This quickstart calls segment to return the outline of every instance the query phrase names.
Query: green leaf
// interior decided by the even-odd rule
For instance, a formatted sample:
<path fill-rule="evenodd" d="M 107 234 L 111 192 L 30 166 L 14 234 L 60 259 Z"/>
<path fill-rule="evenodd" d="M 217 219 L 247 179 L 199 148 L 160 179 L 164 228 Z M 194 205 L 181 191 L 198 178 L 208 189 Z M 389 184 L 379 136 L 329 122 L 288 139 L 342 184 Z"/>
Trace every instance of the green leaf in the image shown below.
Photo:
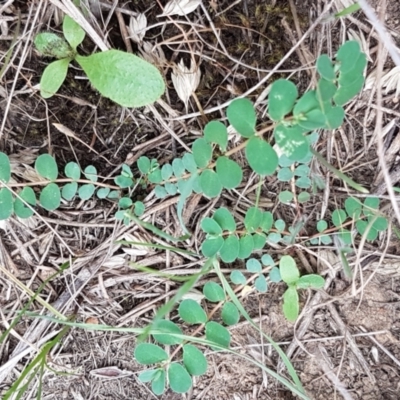
<path fill-rule="evenodd" d="M 276 283 L 278 283 L 283 280 L 282 279 L 280 273 L 280 271 L 278 267 L 274 266 L 271 270 L 269 274 L 269 278 L 271 282 Z"/>
<path fill-rule="evenodd" d="M 246 284 L 246 279 L 242 272 L 238 270 L 231 271 L 230 278 L 232 282 L 233 283 L 237 285 L 242 285 Z"/>
<path fill-rule="evenodd" d="M 274 225 L 278 232 L 282 233 L 284 230 L 286 226 L 286 223 L 281 219 L 277 219 L 279 220 L 276 220 Z"/>
<path fill-rule="evenodd" d="M 330 107 L 325 113 L 325 128 L 328 129 L 332 129 L 330 130 L 336 129 L 341 126 L 344 120 L 345 116 L 345 112 L 342 106 L 336 106 L 334 107 Z"/>
<path fill-rule="evenodd" d="M 221 316 L 224 323 L 229 326 L 229 325 L 233 325 L 237 324 L 240 318 L 239 312 L 236 306 L 231 302 L 226 302 L 223 306 L 221 313 Z"/>
<path fill-rule="evenodd" d="M 300 274 L 295 261 L 291 256 L 286 255 L 281 258 L 279 263 L 280 273 L 282 279 L 285 283 L 289 285 L 294 284 L 299 280 Z"/>
<path fill-rule="evenodd" d="M 172 195 L 172 196 L 176 194 L 178 189 L 176 184 L 167 182 L 166 184 L 165 182 L 165 190 L 167 191 L 168 195 Z"/>
<path fill-rule="evenodd" d="M 224 239 L 220 236 L 216 237 L 212 237 L 205 240 L 202 244 L 201 248 L 202 254 L 206 257 L 210 258 L 216 255 L 224 244 Z"/>
<path fill-rule="evenodd" d="M 256 117 L 256 113 L 253 105 L 251 101 L 245 98 L 243 98 L 234 100 L 228 107 L 227 110 L 227 117 L 229 122 L 240 135 L 246 138 L 249 138 L 255 135 Z"/>
<path fill-rule="evenodd" d="M 35 168 L 38 174 L 45 178 L 50 180 L 54 180 L 57 178 L 58 174 L 58 168 L 57 164 L 55 160 L 51 155 L 47 154 L 42 154 L 36 159 L 35 164 Z"/>
<path fill-rule="evenodd" d="M 322 232 L 326 230 L 328 227 L 328 225 L 326 221 L 325 220 L 321 220 L 317 222 L 317 230 L 318 232 Z"/>
<path fill-rule="evenodd" d="M 34 40 L 34 44 L 37 50 L 44 56 L 60 59 L 70 58 L 70 59 L 74 58 L 75 54 L 73 50 L 69 45 L 65 39 L 55 34 L 48 32 L 44 32 L 37 35 Z"/>
<path fill-rule="evenodd" d="M 97 170 L 93 165 L 88 165 L 84 170 L 84 177 L 92 182 L 97 182 L 98 179 Z"/>
<path fill-rule="evenodd" d="M 86 57 L 77 55 L 75 59 L 82 68 L 88 77 L 92 85 L 105 97 L 109 98 L 121 106 L 130 107 L 141 107 L 152 103 L 159 99 L 165 90 L 165 85 L 164 80 L 159 70 L 153 65 L 143 59 L 132 54 L 117 50 L 107 50 L 107 51 L 96 53 Z"/>
<path fill-rule="evenodd" d="M 196 163 L 199 168 L 203 168 L 207 167 L 207 166 L 211 160 L 213 151 L 211 146 L 207 141 L 205 138 L 200 138 L 195 140 L 192 146 L 192 150 L 194 159 Z"/>
<path fill-rule="evenodd" d="M 191 299 L 185 299 L 180 304 L 178 309 L 179 315 L 186 323 L 195 324 L 205 323 L 207 320 L 207 316 L 205 312 L 201 306 L 195 301 Z"/>
<path fill-rule="evenodd" d="M 72 200 L 75 195 L 76 195 L 78 188 L 78 183 L 76 182 L 70 182 L 72 183 L 67 183 L 62 189 L 61 194 L 64 199 L 68 201 Z"/>
<path fill-rule="evenodd" d="M 253 251 L 254 249 L 254 241 L 252 235 L 247 234 L 247 235 L 241 237 L 239 241 L 239 252 L 237 258 L 241 259 L 245 259 L 249 257 Z"/>
<path fill-rule="evenodd" d="M 362 75 L 350 85 L 342 86 L 341 85 L 335 94 L 334 99 L 335 104 L 339 106 L 343 106 L 345 104 L 358 94 L 361 90 L 364 84 L 365 79 Z"/>
<path fill-rule="evenodd" d="M 206 332 L 206 339 L 219 345 L 228 348 L 230 343 L 231 338 L 230 334 L 228 330 L 218 323 L 213 321 L 211 321 L 206 324 L 205 330 Z"/>
<path fill-rule="evenodd" d="M 211 198 L 219 196 L 222 190 L 222 185 L 218 175 L 213 171 L 209 169 L 205 169 L 200 176 L 200 185 L 204 194 L 205 195 Z"/>
<path fill-rule="evenodd" d="M 1 188 L 0 191 L 0 220 L 5 220 L 9 218 L 12 215 L 14 206 L 13 203 L 13 197 L 11 192 L 6 188 Z"/>
<path fill-rule="evenodd" d="M 9 158 L 5 153 L 1 152 L 0 153 L 0 180 L 1 182 L 8 183 L 11 177 L 11 166 Z"/>
<path fill-rule="evenodd" d="M 306 156 L 309 150 L 309 144 L 306 137 L 302 134 L 303 130 L 300 126 L 288 127 L 278 123 L 274 130 L 274 136 L 276 143 L 284 154 L 288 158 L 295 161 L 299 161 Z"/>
<path fill-rule="evenodd" d="M 185 393 L 189 391 L 192 385 L 192 380 L 187 370 L 180 364 L 176 362 L 170 364 L 168 371 L 168 379 L 170 387 L 174 392 L 179 393 Z"/>
<path fill-rule="evenodd" d="M 168 360 L 168 354 L 159 346 L 154 344 L 148 343 L 142 343 L 137 345 L 134 351 L 134 358 L 139 364 L 148 365 L 157 363 Z"/>
<path fill-rule="evenodd" d="M 268 235 L 268 241 L 274 243 L 278 243 L 281 239 L 282 238 L 280 233 L 272 232 L 271 231 Z"/>
<path fill-rule="evenodd" d="M 20 198 L 15 199 L 14 207 L 14 211 L 16 215 L 20 218 L 27 218 L 31 217 L 34 213 L 34 211 L 29 208 L 24 204 L 23 200 L 27 203 L 33 207 L 36 205 L 36 196 L 34 190 L 30 187 L 26 187 L 22 189 L 22 190 L 19 194 L 22 200 L 19 199 Z"/>
<path fill-rule="evenodd" d="M 81 175 L 81 173 L 80 168 L 78 164 L 74 162 L 70 162 L 65 166 L 64 171 L 65 175 L 69 178 L 76 180 L 80 179 Z"/>
<path fill-rule="evenodd" d="M 262 139 L 257 137 L 252 137 L 248 142 L 246 146 L 245 152 L 246 158 L 251 168 L 257 173 L 261 175 L 272 175 L 275 171 L 278 165 L 278 157 L 275 151 L 268 142 Z"/>
<path fill-rule="evenodd" d="M 135 215 L 139 217 L 143 215 L 145 210 L 145 206 L 143 202 L 139 201 L 136 201 L 134 204 L 134 211 Z"/>
<path fill-rule="evenodd" d="M 319 56 L 316 63 L 317 70 L 321 77 L 327 80 L 332 81 L 335 79 L 335 75 L 333 63 L 332 62 L 328 55 L 324 54 L 320 56 Z"/>
<path fill-rule="evenodd" d="M 118 190 L 112 190 L 112 192 L 111 190 L 107 196 L 108 199 L 118 199 L 120 196 L 120 194 Z"/>
<path fill-rule="evenodd" d="M 169 195 L 168 194 L 166 190 L 163 186 L 157 185 L 154 189 L 156 197 L 160 199 L 162 199 Z"/>
<path fill-rule="evenodd" d="M 346 41 L 339 49 L 336 58 L 336 60 L 340 62 L 339 67 L 341 73 L 345 73 L 351 71 L 354 67 L 354 66 L 358 59 L 361 55 L 360 46 L 357 41 Z"/>
<path fill-rule="evenodd" d="M 85 184 L 81 186 L 80 186 L 78 190 L 78 195 L 81 199 L 82 200 L 86 200 L 90 199 L 93 195 L 95 191 L 95 186 L 92 184 Z"/>
<path fill-rule="evenodd" d="M 367 65 L 367 60 L 366 55 L 362 53 L 354 65 L 353 69 L 346 73 L 341 73 L 338 81 L 340 86 L 343 86 L 350 85 L 355 81 L 361 76 L 363 76 L 365 68 Z"/>
<path fill-rule="evenodd" d="M 148 174 L 148 178 L 149 182 L 156 184 L 158 184 L 162 182 L 161 170 L 158 168 Z M 129 177 L 128 179 L 130 179 Z"/>
<path fill-rule="evenodd" d="M 262 264 L 266 266 L 274 266 L 275 264 L 274 260 L 272 259 L 271 255 L 267 254 L 264 254 L 261 259 Z"/>
<path fill-rule="evenodd" d="M 184 164 L 185 169 L 191 173 L 193 173 L 197 171 L 197 165 L 193 154 L 191 153 L 185 153 L 182 158 L 183 166 Z"/>
<path fill-rule="evenodd" d="M 185 367 L 189 373 L 193 376 L 199 376 L 205 374 L 207 370 L 208 365 L 207 360 L 203 353 L 196 347 L 190 344 L 183 345 L 183 362 Z"/>
<path fill-rule="evenodd" d="M 263 212 L 262 215 L 262 220 L 260 225 L 261 229 L 265 232 L 268 232 L 271 228 L 273 224 L 273 217 L 272 213 L 268 211 L 269 212 Z"/>
<path fill-rule="evenodd" d="M 294 175 L 293 171 L 289 168 L 285 168 L 287 167 L 279 169 L 277 176 L 278 180 L 282 182 L 286 182 L 290 181 L 293 177 Z"/>
<path fill-rule="evenodd" d="M 42 189 L 39 199 L 40 205 L 45 209 L 49 211 L 52 211 L 56 209 L 60 206 L 61 194 L 60 190 L 57 184 L 53 183 L 50 183 Z"/>
<path fill-rule="evenodd" d="M 339 227 L 344 223 L 347 218 L 347 216 L 346 212 L 342 209 L 337 209 L 333 211 L 332 216 L 332 220 L 333 224 L 337 227 Z"/>
<path fill-rule="evenodd" d="M 231 160 L 228 157 L 222 156 L 217 158 L 216 165 L 216 172 L 219 178 L 222 185 L 225 189 L 231 189 L 235 188 L 239 185 L 242 180 L 243 175 L 242 168 L 235 161 Z"/>
<path fill-rule="evenodd" d="M 210 281 L 205 284 L 203 288 L 203 293 L 207 300 L 211 301 L 212 302 L 219 302 L 225 300 L 225 295 L 224 291 L 220 285 L 214 282 Z"/>
<path fill-rule="evenodd" d="M 259 228 L 261 223 L 262 223 L 263 215 L 262 211 L 259 208 L 255 207 L 249 207 L 245 215 L 244 223 L 245 227 L 248 232 L 253 232 Z"/>
<path fill-rule="evenodd" d="M 132 178 L 121 175 L 117 175 L 119 176 L 115 177 L 114 181 L 121 189 L 128 188 L 133 186 L 133 182 Z"/>
<path fill-rule="evenodd" d="M 201 229 L 205 232 L 212 235 L 218 235 L 222 234 L 222 228 L 215 219 L 207 217 L 202 219 L 201 224 Z"/>
<path fill-rule="evenodd" d="M 254 283 L 256 289 L 261 293 L 266 293 L 268 289 L 268 285 L 264 275 L 259 275 L 256 279 Z"/>
<path fill-rule="evenodd" d="M 265 234 L 261 233 L 255 233 L 254 235 L 253 233 L 254 250 L 262 250 L 267 240 L 267 238 Z"/>
<path fill-rule="evenodd" d="M 289 191 L 281 191 L 279 194 L 278 198 L 281 203 L 289 204 L 293 199 L 293 193 Z"/>
<path fill-rule="evenodd" d="M 165 345 L 171 345 L 178 344 L 182 343 L 182 339 L 174 336 L 170 334 L 177 334 L 182 335 L 181 329 L 173 322 L 168 320 L 160 319 L 155 322 L 153 328 L 165 332 L 160 334 L 152 334 L 153 338 L 158 342 Z"/>
<path fill-rule="evenodd" d="M 297 166 L 294 172 L 295 175 L 298 176 L 308 176 L 310 170 L 309 166 L 304 164 L 299 164 L 301 165 Z"/>
<path fill-rule="evenodd" d="M 371 226 L 370 227 L 368 222 L 364 220 L 358 220 L 355 225 L 357 230 L 360 235 L 362 235 L 366 234 L 366 240 L 367 240 L 371 241 L 376 239 L 378 235 L 378 231 Z"/>
<path fill-rule="evenodd" d="M 385 231 L 388 227 L 388 219 L 384 217 L 378 217 L 373 223 L 372 228 L 378 231 Z"/>
<path fill-rule="evenodd" d="M 296 284 L 297 288 L 304 289 L 310 288 L 314 289 L 318 289 L 323 288 L 325 284 L 325 280 L 322 276 L 314 274 L 310 274 L 301 277 Z"/>
<path fill-rule="evenodd" d="M 54 61 L 47 66 L 44 70 L 41 77 L 40 82 L 40 93 L 42 97 L 46 99 L 52 97 L 59 89 L 63 83 L 67 75 L 70 59 L 67 58 L 55 61 Z"/>
<path fill-rule="evenodd" d="M 308 192 L 300 192 L 298 195 L 298 202 L 300 203 L 304 203 L 309 201 L 311 196 L 310 195 Z"/>
<path fill-rule="evenodd" d="M 295 183 L 296 187 L 303 188 L 301 189 L 306 189 L 310 187 L 311 187 L 311 183 L 312 183 L 310 178 L 305 176 L 304 176 L 297 179 L 296 179 Z"/>
<path fill-rule="evenodd" d="M 133 177 L 133 174 L 130 167 L 126 164 L 122 164 L 121 171 L 121 175 L 131 178 Z M 96 173 L 97 175 L 97 170 Z M 96 178 L 97 180 L 97 177 Z"/>
<path fill-rule="evenodd" d="M 166 164 L 162 166 L 161 171 L 162 180 L 165 181 L 169 179 L 172 176 L 173 172 L 172 167 L 170 164 Z"/>
<path fill-rule="evenodd" d="M 166 384 L 166 377 L 165 370 L 161 369 L 160 368 L 157 372 L 156 377 L 153 379 L 151 388 L 154 394 L 159 396 L 160 395 L 164 393 Z"/>
<path fill-rule="evenodd" d="M 138 379 L 139 381 L 144 383 L 151 382 L 155 377 L 159 370 L 155 369 L 157 370 L 151 369 L 153 370 L 146 370 L 138 374 Z"/>
<path fill-rule="evenodd" d="M 298 96 L 298 91 L 296 86 L 292 82 L 285 79 L 279 79 L 272 84 L 271 89 L 269 94 L 268 107 L 268 112 L 272 120 L 277 121 L 282 120 L 284 116 L 291 112 L 294 106 L 296 100 Z"/>
<path fill-rule="evenodd" d="M 361 215 L 362 209 L 362 205 L 361 201 L 353 197 L 350 197 L 345 200 L 345 209 L 349 217 L 355 219 L 359 219 Z"/>
<path fill-rule="evenodd" d="M 237 236 L 235 235 L 229 235 L 224 241 L 224 243 L 220 250 L 220 256 L 222 260 L 226 263 L 230 263 L 234 261 L 238 258 L 239 252 L 239 240 Z"/>
<path fill-rule="evenodd" d="M 137 161 L 137 165 L 140 172 L 145 175 L 149 173 L 150 172 L 151 164 L 151 163 L 149 158 L 145 156 L 141 156 Z"/>
<path fill-rule="evenodd" d="M 320 104 L 320 105 L 326 102 L 331 100 L 335 94 L 337 90 L 337 86 L 332 82 L 324 79 L 320 79 L 318 82 L 316 91 L 318 100 Z M 321 110 L 324 111 L 324 110 L 321 106 Z"/>
<path fill-rule="evenodd" d="M 110 192 L 110 189 L 106 187 L 104 188 L 99 188 L 96 194 L 99 199 L 106 199 Z M 65 198 L 64 195 L 63 197 Z"/>
<path fill-rule="evenodd" d="M 173 171 L 175 176 L 179 178 L 180 177 L 184 174 L 185 170 L 185 168 L 182 160 L 178 158 L 175 158 L 172 163 L 172 165 Z"/>
<path fill-rule="evenodd" d="M 378 210 L 380 201 L 378 197 L 367 197 L 364 201 L 363 212 L 365 216 L 371 216 L 376 214 L 376 210 Z"/>
<path fill-rule="evenodd" d="M 285 317 L 289 320 L 287 321 L 293 322 L 297 319 L 299 312 L 299 300 L 297 290 L 295 286 L 289 286 L 287 290 L 285 292 L 283 296 L 283 310 Z"/>
<path fill-rule="evenodd" d="M 303 115 L 314 109 L 316 109 L 320 106 L 316 96 L 316 92 L 315 90 L 311 90 L 309 91 L 308 91 L 300 97 L 297 101 L 293 109 L 293 114 L 296 118 Z"/>
<path fill-rule="evenodd" d="M 218 121 L 211 121 L 206 124 L 204 128 L 204 136 L 206 140 L 210 143 L 214 143 L 219 145 L 221 151 L 225 152 L 227 147 L 228 139 L 228 135 L 226 126 L 222 123 Z"/>
<path fill-rule="evenodd" d="M 246 268 L 249 272 L 254 273 L 260 273 L 262 272 L 262 268 L 261 264 L 258 260 L 254 258 L 251 258 L 247 260 L 246 264 Z"/>
<path fill-rule="evenodd" d="M 67 15 L 64 16 L 63 25 L 63 33 L 65 38 L 73 49 L 76 50 L 77 46 L 81 44 L 85 37 L 85 32 L 72 18 Z"/>
<path fill-rule="evenodd" d="M 231 213 L 228 209 L 224 207 L 220 207 L 220 208 L 216 210 L 213 216 L 213 218 L 218 224 L 222 229 L 230 232 L 234 232 L 236 229 L 236 223 Z"/>
<path fill-rule="evenodd" d="M 118 204 L 119 208 L 124 209 L 126 209 L 132 206 L 133 202 L 131 198 L 127 197 L 123 197 L 119 199 Z"/>

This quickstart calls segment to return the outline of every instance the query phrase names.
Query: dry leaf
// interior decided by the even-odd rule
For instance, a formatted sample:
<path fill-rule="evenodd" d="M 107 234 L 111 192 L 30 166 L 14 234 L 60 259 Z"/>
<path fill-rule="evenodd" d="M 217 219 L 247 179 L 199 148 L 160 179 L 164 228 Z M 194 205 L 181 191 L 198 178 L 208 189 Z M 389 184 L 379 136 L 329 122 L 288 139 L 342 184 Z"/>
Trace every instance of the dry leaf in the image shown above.
<path fill-rule="evenodd" d="M 187 15 L 192 12 L 200 5 L 201 1 L 202 0 L 172 0 L 168 2 L 164 8 L 163 14 L 159 15 L 158 17 L 164 16 L 168 16 L 177 15 L 182 16 Z"/>
<path fill-rule="evenodd" d="M 142 45 L 139 49 L 140 52 L 143 58 L 144 59 L 149 62 L 158 66 L 161 66 L 167 63 L 167 61 L 164 53 L 160 46 L 154 46 L 150 43 L 145 41 L 143 41 Z"/>
<path fill-rule="evenodd" d="M 132 40 L 140 45 L 146 33 L 147 27 L 147 19 L 145 15 L 141 13 L 136 16 L 130 18 L 130 22 L 128 28 L 129 36 Z"/>
<path fill-rule="evenodd" d="M 399 100 L 400 92 L 400 67 L 395 67 L 388 71 L 385 71 L 382 77 L 380 82 L 381 86 L 385 89 L 383 94 L 389 94 L 389 92 L 395 91 L 394 97 Z M 367 77 L 364 90 L 369 90 L 373 88 L 376 84 L 376 69 Z"/>

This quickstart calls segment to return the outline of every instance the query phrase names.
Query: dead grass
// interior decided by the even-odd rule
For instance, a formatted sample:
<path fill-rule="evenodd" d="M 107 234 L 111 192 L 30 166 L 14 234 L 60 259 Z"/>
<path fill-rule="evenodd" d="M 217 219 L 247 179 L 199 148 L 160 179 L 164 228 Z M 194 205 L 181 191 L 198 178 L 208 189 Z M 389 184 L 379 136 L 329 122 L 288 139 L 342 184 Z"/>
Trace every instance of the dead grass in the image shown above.
<path fill-rule="evenodd" d="M 279 77 L 290 77 L 304 91 L 314 83 L 314 60 L 322 53 L 333 55 L 344 39 L 359 37 L 368 56 L 367 84 L 362 94 L 346 106 L 347 120 L 337 131 L 323 133 L 316 147 L 330 163 L 379 196 L 394 226 L 373 244 L 360 240 L 348 260 L 356 275 L 351 282 L 345 276 L 334 246 L 322 248 L 304 246 L 305 240 L 315 232 L 315 221 L 326 218 L 353 191 L 314 161 L 311 172 L 323 176 L 325 187 L 302 212 L 310 222 L 303 239 L 289 249 L 281 245 L 269 250 L 277 255 L 291 251 L 307 271 L 326 275 L 325 291 L 301 294 L 302 313 L 296 325 L 287 323 L 281 312 L 282 285 L 272 285 L 266 295 L 250 294 L 243 299 L 246 308 L 264 332 L 280 343 L 298 371 L 310 399 L 399 399 L 400 393 L 398 378 L 400 367 L 400 319 L 397 312 L 400 293 L 399 241 L 393 231 L 399 225 L 398 196 L 388 188 L 400 181 L 398 154 L 400 146 L 399 73 L 397 85 L 388 79 L 395 70 L 379 34 L 361 12 L 342 20 L 329 19 L 329 14 L 350 4 L 349 0 L 294 1 L 276 0 L 267 5 L 260 1 L 206 2 L 187 16 L 156 17 L 161 14 L 161 4 L 138 1 L 125 6 L 101 2 L 101 13 L 94 7 L 87 20 L 80 17 L 67 0 L 31 1 L 7 0 L 0 8 L 0 148 L 12 158 L 14 184 L 35 181 L 32 164 L 40 151 L 55 155 L 61 167 L 72 159 L 84 166 L 94 164 L 103 177 L 112 177 L 123 162 L 132 165 L 143 154 L 166 162 L 181 154 L 199 136 L 207 120 L 224 119 L 226 106 L 237 96 L 246 96 L 256 104 L 262 130 L 269 84 Z M 64 262 L 70 267 L 47 283 L 29 310 L 43 314 L 55 309 L 62 317 L 74 313 L 80 322 L 136 327 L 145 326 L 159 307 L 179 289 L 178 283 L 133 269 L 132 262 L 178 275 L 190 275 L 199 271 L 203 262 L 199 257 L 137 245 L 116 244 L 120 240 L 169 245 L 166 241 L 136 225 L 126 227 L 115 221 L 113 204 L 95 201 L 66 203 L 57 212 L 41 213 L 24 222 L 15 218 L 0 224 L 0 298 L 1 334 L 7 329 L 43 281 L 56 272 Z M 37 83 L 47 61 L 40 58 L 32 47 L 33 35 L 45 29 L 59 30 L 63 11 L 76 18 L 89 34 L 81 49 L 89 54 L 94 49 L 120 48 L 140 53 L 161 68 L 168 90 L 158 103 L 140 110 L 123 109 L 98 96 L 78 70 L 71 70 L 59 94 L 46 102 L 38 96 Z M 43 399 L 148 399 L 156 397 L 135 377 L 142 368 L 131 357 L 136 338 L 129 334 L 80 330 L 74 327 L 48 355 L 42 390 Z M 210 368 L 185 399 L 290 399 L 294 396 L 249 363 L 244 363 L 229 355 L 208 353 Z M 0 344 L 0 392 L 2 396 L 36 356 L 41 347 L 60 332 L 60 325 L 47 320 L 23 317 Z M 197 195 L 189 199 L 183 215 L 193 234 L 183 249 L 198 254 L 201 241 L 199 221 L 221 205 L 229 205 L 239 217 L 255 197 L 256 181 L 248 170 L 242 187 L 212 201 Z M 276 354 L 247 323 L 232 327 L 233 347 L 285 375 Z M 137 193 L 146 205 L 145 219 L 174 237 L 182 234 L 175 210 L 177 197 L 158 201 L 152 193 Z M 191 62 L 202 75 L 194 96 L 181 101 L 170 77 L 182 60 L 188 68 Z M 262 187 L 262 208 L 273 211 L 290 225 L 296 214 L 278 202 L 277 194 L 283 186 L 271 177 Z M 400 46 L 399 23 L 400 5 L 393 1 L 372 1 L 379 21 L 385 20 L 394 45 Z M 147 30 L 142 42 L 129 41 L 127 24 L 140 11 L 147 16 Z M 40 381 L 37 376 L 23 398 L 36 398 Z M 179 399 L 183 397 L 168 391 L 162 399 Z M 232 135 L 230 147 L 238 145 L 236 136 Z M 223 272 L 229 275 L 230 267 L 225 266 Z"/>

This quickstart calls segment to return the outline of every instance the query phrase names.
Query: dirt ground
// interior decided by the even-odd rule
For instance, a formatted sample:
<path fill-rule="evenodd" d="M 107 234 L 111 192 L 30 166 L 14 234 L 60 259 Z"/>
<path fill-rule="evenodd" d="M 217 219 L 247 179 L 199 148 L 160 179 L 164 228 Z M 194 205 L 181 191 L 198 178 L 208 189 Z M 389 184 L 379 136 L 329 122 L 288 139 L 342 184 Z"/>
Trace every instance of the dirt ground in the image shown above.
<path fill-rule="evenodd" d="M 18 39 L 5 73 L 0 70 L 0 150 L 12 156 L 15 180 L 29 179 L 29 172 L 37 154 L 49 152 L 56 157 L 60 170 L 72 159 L 83 165 L 95 165 L 101 177 L 111 177 L 122 163 L 133 164 L 142 154 L 168 163 L 199 135 L 207 119 L 222 119 L 225 113 L 224 103 L 245 93 L 257 105 L 260 116 L 265 115 L 266 85 L 281 77 L 290 77 L 302 91 L 309 87 L 312 77 L 310 69 L 321 52 L 333 54 L 343 40 L 357 33 L 369 57 L 367 76 L 372 81 L 377 65 L 378 36 L 360 11 L 344 19 L 334 19 L 329 16 L 347 5 L 346 0 L 292 1 L 283 0 L 203 1 L 204 6 L 185 16 L 157 17 L 162 13 L 159 2 L 136 1 L 124 2 L 104 1 L 100 16 L 92 9 L 101 32 L 106 34 L 111 47 L 127 50 L 121 25 L 128 25 L 131 12 L 145 12 L 150 28 L 143 39 L 163 50 L 163 58 L 158 64 L 167 84 L 166 95 L 155 106 L 138 109 L 125 109 L 102 97 L 93 89 L 77 67 L 71 68 L 58 94 L 45 101 L 35 88 L 48 61 L 33 50 L 31 35 L 43 30 L 60 31 L 60 11 L 50 2 L 13 0 L 0 3 L 0 68 L 5 65 L 6 55 L 15 34 Z M 373 243 L 358 244 L 347 260 L 356 273 L 354 282 L 345 277 L 335 246 L 315 247 L 297 243 L 291 249 L 304 269 L 325 274 L 330 283 L 325 291 L 301 293 L 301 316 L 296 324 L 288 323 L 282 313 L 283 284 L 272 284 L 266 294 L 249 293 L 244 300 L 244 306 L 260 327 L 288 354 L 310 399 L 396 400 L 400 398 L 400 245 L 394 230 L 383 234 Z M 130 262 L 167 271 L 187 270 L 193 273 L 200 266 L 189 256 L 147 248 L 114 244 L 119 239 L 153 242 L 155 238 L 136 226 L 125 227 L 117 225 L 112 217 L 116 207 L 111 202 L 96 200 L 87 202 L 71 201 L 54 212 L 41 211 L 41 218 L 32 218 L 28 225 L 16 217 L 0 224 L 0 335 L 30 298 L 17 281 L 34 291 L 63 263 L 71 261 L 73 267 L 46 285 L 40 295 L 62 313 L 76 312 L 78 322 L 98 323 L 116 327 L 143 327 L 150 321 L 155 310 L 179 288 L 176 283 L 141 273 L 131 267 Z M 48 366 L 42 378 L 35 378 L 22 398 L 33 400 L 40 391 L 43 399 L 155 399 L 149 387 L 139 382 L 136 375 L 144 369 L 132 359 L 136 339 L 131 333 L 87 330 L 72 327 L 46 358 Z M 316 148 L 335 166 L 380 196 L 389 216 L 395 218 L 382 182 L 374 133 L 376 110 L 375 91 L 367 86 L 358 99 L 346 106 L 347 120 L 339 130 L 322 133 Z M 229 354 L 210 352 L 206 352 L 209 363 L 207 374 L 196 379 L 192 392 L 182 396 L 168 390 L 160 399 L 285 400 L 297 398 L 290 391 L 252 364 Z M 37 352 L 61 326 L 42 320 L 24 317 L 0 345 L 0 394 L 2 398 Z M 400 130 L 399 90 L 384 87 L 383 99 L 386 161 L 394 185 L 400 181 L 398 158 Z M 242 321 L 230 329 L 234 348 L 288 377 L 277 355 L 249 324 Z M 318 166 L 313 166 L 328 184 L 303 210 L 309 217 L 309 236 L 324 208 L 328 216 L 337 204 L 342 204 L 348 192 L 342 183 Z M 200 66 L 201 78 L 196 94 L 198 100 L 190 99 L 187 110 L 178 96 L 171 81 L 172 66 L 182 59 L 188 64 L 192 54 Z M 137 198 L 144 201 L 154 224 L 174 236 L 181 234 L 176 222 L 176 201 L 160 201 L 145 192 L 138 192 Z M 388 0 L 382 12 L 383 2 L 377 0 L 372 3 L 376 11 L 384 14 L 386 25 L 396 45 L 400 47 L 400 5 L 398 1 Z M 264 208 L 278 213 L 289 225 L 294 213 L 287 207 L 278 204 L 276 193 L 285 188 L 272 177 L 263 188 Z M 212 204 L 207 198 L 201 198 L 186 213 L 188 226 L 195 232 L 199 219 Z M 293 47 L 328 5 L 331 9 L 293 52 Z M 290 50 L 291 55 L 264 85 L 255 87 Z M 222 196 L 213 206 L 235 204 L 238 195 L 232 192 Z M 89 55 L 96 47 L 87 36 L 81 50 Z M 56 122 L 74 132 L 75 137 L 68 136 L 55 127 Z M 196 251 L 198 238 L 193 238 L 185 250 Z M 144 45 L 130 41 L 134 53 L 144 49 Z M 385 62 L 385 73 L 395 67 L 388 56 Z M 40 303 L 33 303 L 30 311 L 44 312 Z M 280 254 L 288 249 L 281 248 L 269 250 Z M 32 348 L 19 356 L 26 343 Z M 67 245 L 77 255 L 72 261 Z M 262 128 L 265 123 L 260 117 L 257 125 Z M 231 266 L 222 266 L 227 274 Z"/>

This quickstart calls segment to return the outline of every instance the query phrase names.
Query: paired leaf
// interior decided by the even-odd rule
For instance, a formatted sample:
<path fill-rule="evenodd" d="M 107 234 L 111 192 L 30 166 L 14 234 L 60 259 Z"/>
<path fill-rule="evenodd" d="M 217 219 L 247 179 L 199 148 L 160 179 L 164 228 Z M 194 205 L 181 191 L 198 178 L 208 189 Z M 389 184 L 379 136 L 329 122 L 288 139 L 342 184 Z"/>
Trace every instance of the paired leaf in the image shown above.
<path fill-rule="evenodd" d="M 154 344 L 148 343 L 142 343 L 137 345 L 134 352 L 134 358 L 141 364 L 148 365 L 157 363 L 168 360 L 168 354 L 159 346 Z"/>
<path fill-rule="evenodd" d="M 234 100 L 228 107 L 227 110 L 227 117 L 229 122 L 242 137 L 249 138 L 255 135 L 256 115 L 253 104 L 252 105 L 251 101 L 245 98 L 244 98 Z"/>
<path fill-rule="evenodd" d="M 249 164 L 253 171 L 261 175 L 272 175 L 275 171 L 278 165 L 278 157 L 275 151 L 268 142 L 262 139 L 257 137 L 252 137 L 248 142 L 246 146 L 245 152 L 246 158 Z"/>
<path fill-rule="evenodd" d="M 269 95 L 268 108 L 268 112 L 272 120 L 277 121 L 281 121 L 285 115 L 291 112 L 294 106 L 296 100 L 298 96 L 298 91 L 296 86 L 292 82 L 285 79 L 279 79 L 272 84 L 271 89 Z"/>

